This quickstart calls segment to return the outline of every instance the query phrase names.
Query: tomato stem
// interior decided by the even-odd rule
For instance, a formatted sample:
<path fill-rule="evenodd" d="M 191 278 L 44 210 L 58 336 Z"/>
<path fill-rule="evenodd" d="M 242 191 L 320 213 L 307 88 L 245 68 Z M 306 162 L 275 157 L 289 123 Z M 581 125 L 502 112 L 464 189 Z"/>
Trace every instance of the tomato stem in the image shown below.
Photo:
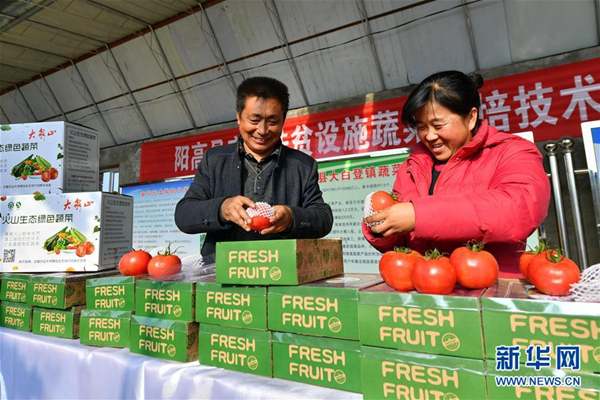
<path fill-rule="evenodd" d="M 425 257 L 423 257 L 427 260 L 438 259 L 444 256 L 444 253 L 440 252 L 437 248 L 435 248 L 431 250 L 427 250 L 425 253 Z"/>
<path fill-rule="evenodd" d="M 394 251 L 397 252 L 408 254 L 410 254 L 413 250 L 407 247 L 394 247 Z"/>
<path fill-rule="evenodd" d="M 562 261 L 564 257 L 564 253 L 563 249 L 559 248 L 558 248 L 553 249 L 548 251 L 546 256 L 547 260 L 553 263 L 558 263 Z"/>
<path fill-rule="evenodd" d="M 472 252 L 478 252 L 482 251 L 485 245 L 486 244 L 482 241 L 471 240 L 467 242 L 465 246 Z"/>

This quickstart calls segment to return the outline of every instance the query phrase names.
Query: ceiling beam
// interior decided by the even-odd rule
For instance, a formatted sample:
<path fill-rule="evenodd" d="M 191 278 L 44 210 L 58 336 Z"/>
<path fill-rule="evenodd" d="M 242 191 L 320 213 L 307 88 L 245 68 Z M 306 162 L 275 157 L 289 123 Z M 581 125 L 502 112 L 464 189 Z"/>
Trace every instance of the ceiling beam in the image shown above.
<path fill-rule="evenodd" d="M 21 70 L 38 74 L 41 72 L 39 71 L 38 71 L 21 67 L 3 63 L 0 63 L 0 67 L 11 68 Z"/>
<path fill-rule="evenodd" d="M 129 20 L 133 20 L 143 26 L 147 26 L 151 23 L 142 19 L 126 13 L 114 8 L 96 2 L 92 0 L 80 0 L 83 2 L 104 10 L 116 15 L 118 15 Z"/>
<path fill-rule="evenodd" d="M 373 56 L 373 60 L 375 64 L 377 73 L 383 90 L 387 89 L 385 82 L 385 80 L 380 61 L 373 37 L 369 19 L 364 1 L 365 0 L 356 0 L 356 5 L 360 15 L 367 37 Z"/>
<path fill-rule="evenodd" d="M 38 52 L 53 56 L 69 60 L 71 59 L 67 56 L 50 52 L 32 47 L 26 46 L 21 44 L 17 44 L 12 42 L 8 42 L 0 40 L 0 44 L 4 44 L 11 45 L 16 47 Z"/>
<path fill-rule="evenodd" d="M 12 21 L 6 25 L 0 27 L 0 33 L 5 32 L 10 29 L 16 26 L 30 17 L 39 12 L 43 10 L 43 9 L 57 1 L 58 0 L 46 0 L 39 4 L 35 4 L 35 6 L 28 11 L 22 14 L 17 17 Z"/>
<path fill-rule="evenodd" d="M 471 22 L 468 7 L 465 0 L 461 0 L 463 6 L 462 8 L 464 15 L 466 21 L 469 38 L 475 65 L 475 68 L 478 72 L 480 69 L 480 67 L 476 45 L 475 38 Z"/>
<path fill-rule="evenodd" d="M 54 102 L 58 108 L 64 120 L 68 122 L 69 120 L 57 98 L 52 90 L 52 89 L 42 74 L 39 74 L 41 80 L 46 86 Z M 39 91 L 47 102 L 50 107 L 54 110 L 54 109 L 46 99 L 45 93 L 43 91 L 40 82 L 40 87 L 37 87 Z"/>
<path fill-rule="evenodd" d="M 16 88 L 18 92 L 21 96 L 24 101 L 24 103 L 29 111 L 33 117 L 34 121 L 37 122 L 38 120 L 38 119 L 33 110 L 29 104 L 26 98 L 19 87 L 15 85 Z M 19 102 L 15 101 L 17 104 L 18 106 L 18 103 Z"/>

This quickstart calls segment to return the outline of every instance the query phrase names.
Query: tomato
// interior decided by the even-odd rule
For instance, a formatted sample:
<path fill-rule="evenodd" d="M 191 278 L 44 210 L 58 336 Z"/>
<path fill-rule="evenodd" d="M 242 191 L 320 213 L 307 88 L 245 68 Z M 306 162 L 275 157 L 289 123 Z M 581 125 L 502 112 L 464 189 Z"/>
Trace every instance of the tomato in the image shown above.
<path fill-rule="evenodd" d="M 176 250 L 172 251 L 170 249 L 170 244 L 164 253 L 160 253 L 152 258 L 148 264 L 148 272 L 150 276 L 156 279 L 161 279 L 181 272 L 182 263 L 180 258 L 175 255 Z"/>
<path fill-rule="evenodd" d="M 57 170 L 54 168 L 52 168 L 51 171 L 51 179 L 53 180 L 57 179 L 59 175 L 58 170 Z"/>
<path fill-rule="evenodd" d="M 571 260 L 563 256 L 562 250 L 552 250 L 534 256 L 529 263 L 528 272 L 531 283 L 541 292 L 548 295 L 561 296 L 569 295 L 571 284 L 578 282 L 580 278 L 580 271 L 577 265 Z"/>
<path fill-rule="evenodd" d="M 415 287 L 419 292 L 429 294 L 448 294 L 453 291 L 456 284 L 456 273 L 450 262 L 449 258 L 444 256 L 436 249 L 429 250 L 425 253 L 425 257 L 418 260 L 413 267 L 411 273 L 411 278 Z"/>
<path fill-rule="evenodd" d="M 251 222 L 248 226 L 253 230 L 259 232 L 270 227 L 271 225 L 270 219 L 266 217 L 262 216 L 253 216 Z"/>
<path fill-rule="evenodd" d="M 371 201 L 372 211 L 377 212 L 383 210 L 397 203 L 396 195 L 392 193 L 391 194 L 387 192 L 383 191 L 376 191 L 371 197 Z"/>
<path fill-rule="evenodd" d="M 48 171 L 44 171 L 41 175 L 41 180 L 44 182 L 49 182 L 51 179 L 51 173 Z"/>
<path fill-rule="evenodd" d="M 61 252 L 61 250 L 60 249 L 56 249 L 55 252 L 55 254 L 59 255 Z"/>
<path fill-rule="evenodd" d="M 483 250 L 484 244 L 481 242 L 468 242 L 465 246 L 455 249 L 450 256 L 450 262 L 455 270 L 458 283 L 467 288 L 472 289 L 482 289 L 492 286 L 498 278 L 499 270 L 498 262 L 492 254 Z"/>
<path fill-rule="evenodd" d="M 91 255 L 94 251 L 95 247 L 91 242 L 87 241 L 84 245 L 86 249 L 86 253 L 87 255 Z"/>
<path fill-rule="evenodd" d="M 86 249 L 85 245 L 81 244 L 77 246 L 76 251 L 76 255 L 79 257 L 84 257 L 86 254 Z"/>
<path fill-rule="evenodd" d="M 531 260 L 534 256 L 543 253 L 549 252 L 547 242 L 541 239 L 537 246 L 533 248 L 528 251 L 523 252 L 519 259 L 519 268 L 521 272 L 525 279 L 529 281 L 528 272 L 528 267 Z"/>
<path fill-rule="evenodd" d="M 420 256 L 419 253 L 410 249 L 402 247 L 397 247 L 392 251 L 386 252 L 379 261 L 379 270 L 382 277 L 387 284 L 393 288 L 400 291 L 409 291 L 415 289 L 411 279 L 411 272 L 414 265 L 418 260 Z"/>
<path fill-rule="evenodd" d="M 148 252 L 141 250 L 134 250 L 124 255 L 119 262 L 119 270 L 122 275 L 127 276 L 135 276 L 144 274 L 148 273 L 148 265 L 152 257 Z"/>

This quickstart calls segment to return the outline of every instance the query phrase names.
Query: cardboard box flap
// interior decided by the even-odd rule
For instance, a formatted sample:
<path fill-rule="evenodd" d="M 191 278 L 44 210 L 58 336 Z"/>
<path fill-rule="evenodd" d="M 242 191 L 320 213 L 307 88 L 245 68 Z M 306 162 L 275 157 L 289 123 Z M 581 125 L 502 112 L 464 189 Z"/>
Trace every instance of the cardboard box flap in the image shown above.
<path fill-rule="evenodd" d="M 462 371 L 478 375 L 484 376 L 484 361 L 472 359 L 439 355 L 412 352 L 408 352 L 365 346 L 361 346 L 361 358 L 370 358 L 383 359 L 396 362 L 404 362 L 425 367 L 443 367 L 451 370 Z"/>
<path fill-rule="evenodd" d="M 269 287 L 269 296 L 281 296 L 285 295 L 296 296 L 315 296 L 313 297 L 323 296 L 324 291 L 331 291 L 329 296 L 335 296 L 335 298 L 341 301 L 358 301 L 358 295 L 359 291 L 355 288 L 354 290 L 346 288 L 323 286 L 302 285 L 300 286 L 287 286 Z"/>
<path fill-rule="evenodd" d="M 263 331 L 251 329 L 247 329 L 208 324 L 201 323 L 199 329 L 200 333 L 225 335 L 234 336 L 242 336 L 249 339 L 254 339 L 261 342 L 271 342 L 272 340 L 271 331 Z"/>
<path fill-rule="evenodd" d="M 173 290 L 185 292 L 192 292 L 194 287 L 193 282 L 173 281 L 168 281 L 148 280 L 142 279 L 137 281 L 136 285 L 136 289 L 158 289 Z"/>
<path fill-rule="evenodd" d="M 132 323 L 135 323 L 139 325 L 151 326 L 161 328 L 172 330 L 176 332 L 180 332 L 186 334 L 188 333 L 188 327 L 189 323 L 182 321 L 163 319 L 148 317 L 141 316 L 137 315 L 132 315 L 131 318 Z"/>
<path fill-rule="evenodd" d="M 3 273 L 2 276 L 2 280 L 22 281 L 27 283 L 31 281 L 32 275 L 28 274 L 7 273 Z"/>
<path fill-rule="evenodd" d="M 137 277 L 131 276 L 112 276 L 114 277 L 109 277 L 89 279 L 86 282 L 86 287 L 93 287 L 109 285 L 124 285 L 135 284 Z"/>
<path fill-rule="evenodd" d="M 107 310 L 84 309 L 82 312 L 82 317 L 93 317 L 108 318 L 125 319 L 129 319 L 133 314 L 129 311 Z"/>
<path fill-rule="evenodd" d="M 52 273 L 41 275 L 32 275 L 32 282 L 43 283 L 50 283 L 59 284 L 79 282 L 85 281 L 91 279 L 99 278 L 118 274 L 118 270 L 106 270 L 101 272 L 81 273 L 65 273 L 61 272 L 57 273 Z"/>
<path fill-rule="evenodd" d="M 379 274 L 371 274 L 350 273 L 346 274 L 343 274 L 322 280 L 305 284 L 304 285 L 319 287 L 335 288 L 354 289 L 360 290 L 375 285 L 380 284 L 384 281 Z"/>
<path fill-rule="evenodd" d="M 216 282 L 216 275 L 205 275 L 197 282 L 197 286 L 198 290 L 206 291 L 207 290 L 214 290 L 215 288 L 219 288 L 219 290 L 228 290 L 235 291 L 241 289 L 246 290 L 257 296 L 266 296 L 266 286 L 250 285 L 243 285 L 221 284 Z"/>
<path fill-rule="evenodd" d="M 337 350 L 360 353 L 361 351 L 361 347 L 360 343 L 356 341 L 310 336 L 289 333 L 277 332 L 273 332 L 273 343 L 294 344 L 303 346 L 324 348 L 326 349 Z"/>
<path fill-rule="evenodd" d="M 28 305 L 28 304 L 16 302 L 7 301 L 3 301 L 1 302 L 2 306 L 3 306 L 16 308 L 28 310 L 32 310 L 33 308 L 33 306 Z"/>

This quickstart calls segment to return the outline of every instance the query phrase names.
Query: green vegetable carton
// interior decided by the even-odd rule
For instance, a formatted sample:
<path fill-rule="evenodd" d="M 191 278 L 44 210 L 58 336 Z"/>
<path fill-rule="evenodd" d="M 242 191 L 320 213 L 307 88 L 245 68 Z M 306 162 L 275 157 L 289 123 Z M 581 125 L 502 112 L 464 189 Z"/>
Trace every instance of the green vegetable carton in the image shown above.
<path fill-rule="evenodd" d="M 117 275 L 113 276 L 86 280 L 86 303 L 88 309 L 101 310 L 135 311 L 135 284 L 138 277 L 130 276 L 124 276 Z"/>
<path fill-rule="evenodd" d="M 496 358 L 496 346 L 520 346 L 521 350 L 520 362 L 524 364 L 527 360 L 526 349 L 530 346 L 550 346 L 551 367 L 556 369 L 556 348 L 560 345 L 578 346 L 582 371 L 600 372 L 600 305 L 596 303 L 580 303 L 564 301 L 548 300 L 524 281 L 515 279 L 499 279 L 496 284 L 487 290 L 482 300 L 482 312 L 487 358 L 492 359 Z"/>
<path fill-rule="evenodd" d="M 0 300 L 6 301 L 23 303 L 27 302 L 27 295 L 31 279 L 31 274 L 14 274 L 6 273 L 2 276 L 0 295 Z"/>
<path fill-rule="evenodd" d="M 196 297 L 196 321 L 202 323 L 250 329 L 267 330 L 267 288 L 263 286 L 227 286 L 216 283 L 214 275 L 205 277 L 197 282 Z"/>
<path fill-rule="evenodd" d="M 33 307 L 22 303 L 18 303 L 3 301 L 0 304 L 0 326 L 23 331 L 31 331 L 32 327 Z"/>
<path fill-rule="evenodd" d="M 88 272 L 116 268 L 121 257 L 132 248 L 133 210 L 133 197 L 97 192 L 85 192 L 81 193 L 10 196 L 0 203 L 0 212 L 2 216 L 0 230 L 3 252 L 1 262 L 1 272 Z"/>
<path fill-rule="evenodd" d="M 314 337 L 287 333 L 273 332 L 273 363 L 274 377 L 321 386 L 358 393 L 362 393 L 360 359 L 361 347 L 359 342 L 347 340 Z"/>
<path fill-rule="evenodd" d="M 82 344 L 95 346 L 125 348 L 129 348 L 130 324 L 131 312 L 125 311 L 99 310 L 92 310 L 86 309 L 81 312 L 80 333 L 80 341 Z"/>
<path fill-rule="evenodd" d="M 75 339 L 79 337 L 80 320 L 81 312 L 85 306 L 77 306 L 66 310 L 48 309 L 35 307 L 33 313 L 33 333 L 35 334 L 58 337 L 62 338 Z"/>
<path fill-rule="evenodd" d="M 336 277 L 294 287 L 270 287 L 268 291 L 268 326 L 270 330 L 276 331 L 355 340 L 359 339 L 358 323 L 359 295 L 361 291 L 383 282 L 379 274 L 345 274 Z"/>
<path fill-rule="evenodd" d="M 223 284 L 250 285 L 298 285 L 323 279 L 343 273 L 342 246 L 341 239 L 298 239 L 290 240 L 247 241 L 241 242 L 223 242 L 217 243 L 216 252 L 216 282 Z"/>
<path fill-rule="evenodd" d="M 414 292 L 405 293 L 399 292 L 384 283 L 359 292 L 359 315 L 360 341 L 364 345 L 394 349 L 477 359 L 484 359 L 484 349 L 480 305 L 480 297 L 485 290 L 469 290 L 457 287 L 451 295 L 427 295 Z"/>
<path fill-rule="evenodd" d="M 60 193 L 71 193 L 97 190 L 99 186 L 99 141 L 98 132 L 89 128 L 61 121 L 36 123 L 3 125 L 0 131 L 0 151 L 7 166 L 0 171 L 0 192 L 4 195 L 14 195 Z"/>

